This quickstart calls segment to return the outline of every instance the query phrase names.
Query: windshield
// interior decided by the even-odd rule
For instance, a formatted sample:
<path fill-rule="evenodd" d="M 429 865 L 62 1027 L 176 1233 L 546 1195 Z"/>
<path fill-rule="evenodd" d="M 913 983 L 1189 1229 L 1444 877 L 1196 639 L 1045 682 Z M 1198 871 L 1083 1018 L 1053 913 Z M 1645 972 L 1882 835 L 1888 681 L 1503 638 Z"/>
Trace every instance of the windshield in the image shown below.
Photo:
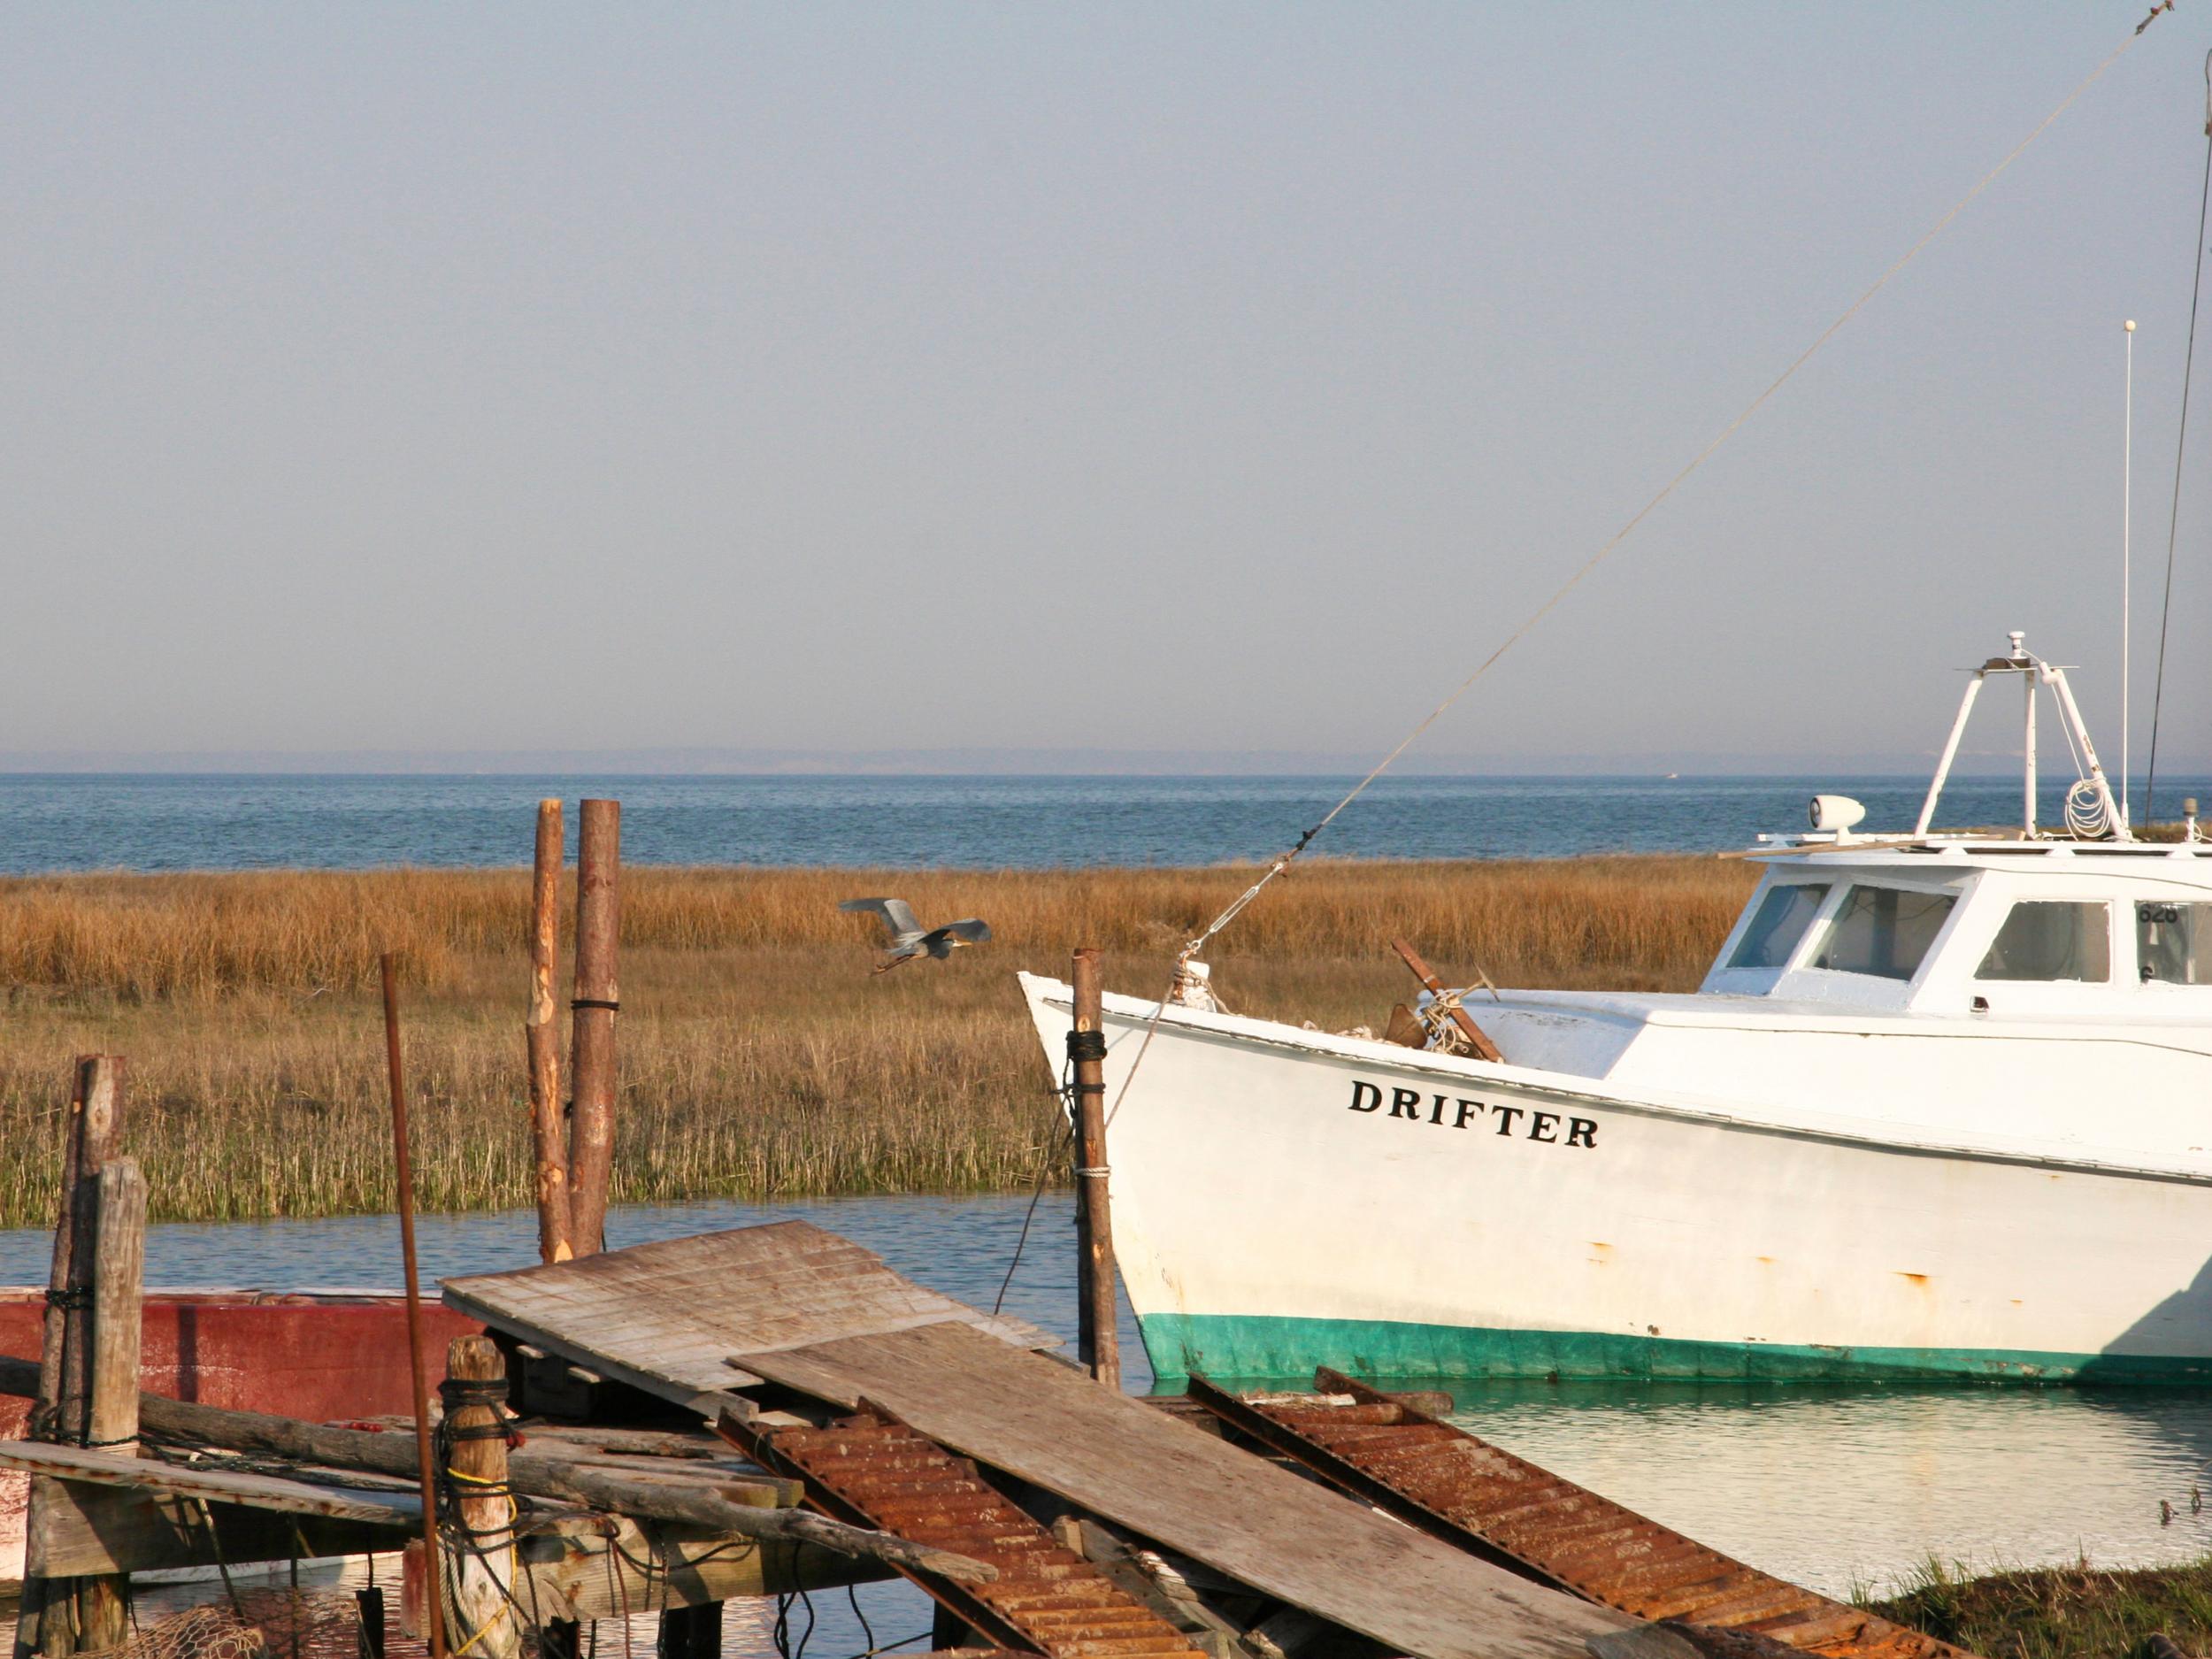
<path fill-rule="evenodd" d="M 1913 978 L 1955 902 L 1952 895 L 1861 884 L 1850 886 L 1812 963 L 1814 967 L 1904 980 Z"/>
<path fill-rule="evenodd" d="M 1832 887 L 1829 883 L 1799 883 L 1774 887 L 1764 895 L 1727 964 L 1731 968 L 1778 968 L 1786 966 Z"/>

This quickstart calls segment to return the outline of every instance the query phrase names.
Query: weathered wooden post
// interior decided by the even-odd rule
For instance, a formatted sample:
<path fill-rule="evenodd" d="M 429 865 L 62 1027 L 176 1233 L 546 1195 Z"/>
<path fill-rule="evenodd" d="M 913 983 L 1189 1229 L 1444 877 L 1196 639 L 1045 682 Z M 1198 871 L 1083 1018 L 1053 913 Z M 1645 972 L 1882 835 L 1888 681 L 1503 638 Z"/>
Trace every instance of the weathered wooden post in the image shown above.
<path fill-rule="evenodd" d="M 445 1410 L 441 1437 L 459 1538 L 446 1547 L 441 1566 L 450 1590 L 451 1645 L 455 1650 L 490 1659 L 514 1659 L 521 1653 L 523 1629 L 510 1595 L 515 1562 L 513 1524 L 516 1507 L 509 1487 L 507 1427 L 498 1409 L 508 1394 L 503 1357 L 489 1337 L 474 1335 L 455 1338 L 449 1347 L 446 1381 L 440 1386 Z"/>
<path fill-rule="evenodd" d="M 91 1377 L 91 1302 L 96 1270 L 99 1174 L 119 1143 L 120 1125 L 120 1080 L 122 1062 L 119 1056 L 92 1056 L 83 1061 L 80 1091 L 82 1106 L 74 1121 L 77 1150 L 73 1187 L 65 1199 L 70 1213 L 70 1260 L 63 1305 L 65 1337 L 60 1362 L 55 1439 L 82 1444 L 85 1438 Z"/>
<path fill-rule="evenodd" d="M 75 1194 L 82 1148 L 86 1079 L 92 1056 L 80 1056 L 73 1070 L 69 1106 L 64 1131 L 63 1164 L 43 1325 L 39 1391 L 30 1418 L 30 1438 L 50 1440 L 55 1440 L 65 1341 L 67 1304 L 74 1240 Z"/>
<path fill-rule="evenodd" d="M 1114 1265 L 1106 1153 L 1103 1066 L 1106 1047 L 1102 1026 L 1102 995 L 1099 950 L 1087 947 L 1074 951 L 1072 972 L 1072 1025 L 1068 1040 L 1075 1095 L 1079 1357 L 1098 1380 L 1118 1388 L 1120 1381 Z"/>
<path fill-rule="evenodd" d="M 541 1261 L 552 1263 L 572 1256 L 567 1133 L 560 1088 L 560 1059 L 555 1002 L 561 873 L 565 861 L 565 833 L 560 800 L 549 797 L 540 802 L 535 837 L 531 928 L 531 997 L 525 1026 L 529 1097 L 535 1158 L 535 1187 Z"/>
<path fill-rule="evenodd" d="M 134 1455 L 137 1450 L 143 1267 L 147 1194 L 143 1176 L 134 1159 L 111 1157 L 88 1184 L 96 1189 L 90 1372 L 85 1444 L 112 1454 Z M 130 1634 L 129 1575 L 118 1573 L 83 1577 L 75 1581 L 73 1617 L 77 1652 L 94 1655 L 121 1647 Z"/>
<path fill-rule="evenodd" d="M 618 928 L 619 803 L 586 798 L 580 803 L 572 1065 L 571 1175 L 572 1249 L 580 1257 L 602 1248 L 611 1162 L 616 1093 L 616 1016 L 618 1007 L 616 970 Z"/>
<path fill-rule="evenodd" d="M 568 1116 L 563 1102 L 559 1033 L 556 1020 L 555 988 L 557 977 L 561 877 L 565 862 L 565 829 L 560 800 L 549 797 L 540 802 L 534 849 L 531 937 L 532 987 L 526 1031 L 541 1259 L 549 1263 L 570 1259 L 576 1254 Z M 578 1659 L 581 1648 L 580 1627 L 575 1621 L 546 1620 L 540 1637 L 543 1659 Z"/>
<path fill-rule="evenodd" d="M 99 1176 L 116 1148 L 119 1133 L 121 1058 L 116 1056 L 81 1056 L 72 1091 L 41 1360 L 39 1393 L 31 1417 L 30 1436 L 50 1442 L 82 1445 L 89 1437 Z M 26 1521 L 27 1558 L 15 1649 L 19 1659 L 35 1653 L 58 1659 L 92 1646 L 79 1635 L 76 1581 L 47 1579 L 38 1558 L 42 1514 L 64 1499 L 58 1486 L 41 1477 L 34 1479 Z M 129 1386 L 134 1409 L 137 1379 L 134 1370 Z"/>

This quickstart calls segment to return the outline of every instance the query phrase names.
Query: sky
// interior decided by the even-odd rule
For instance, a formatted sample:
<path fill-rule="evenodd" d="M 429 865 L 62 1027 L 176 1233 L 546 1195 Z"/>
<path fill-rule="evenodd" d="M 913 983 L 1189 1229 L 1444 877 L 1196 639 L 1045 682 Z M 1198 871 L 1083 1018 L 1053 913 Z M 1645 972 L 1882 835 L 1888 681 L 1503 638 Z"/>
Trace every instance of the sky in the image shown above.
<path fill-rule="evenodd" d="M 1003 753 L 1365 757 L 1398 741 L 2123 42 L 2147 0 L 2059 4 L 575 6 L 17 5 L 0 75 L 0 764 L 417 764 L 442 756 Z M 1919 770 L 1939 744 L 1968 669 L 2019 628 L 2076 683 L 2108 764 L 2118 764 L 2124 318 L 2135 318 L 2133 764 L 2144 764 L 2203 166 L 2208 10 L 2191 4 L 2159 21 L 1421 741 L 1420 766 Z M 2203 388 L 2181 487 L 2161 772 L 2212 762 L 2212 393 Z M 1969 737 L 1967 764 L 2000 764 L 2017 718 L 2009 702 Z"/>

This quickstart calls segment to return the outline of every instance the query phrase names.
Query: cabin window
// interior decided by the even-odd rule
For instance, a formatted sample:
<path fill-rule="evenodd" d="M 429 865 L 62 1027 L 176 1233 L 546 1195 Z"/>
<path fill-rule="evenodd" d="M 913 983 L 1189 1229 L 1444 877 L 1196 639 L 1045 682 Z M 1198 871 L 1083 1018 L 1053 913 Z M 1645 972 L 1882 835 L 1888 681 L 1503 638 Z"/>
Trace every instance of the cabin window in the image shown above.
<path fill-rule="evenodd" d="M 2212 984 L 2212 903 L 2142 902 L 2136 905 L 2139 972 L 2143 981 L 2187 985 Z"/>
<path fill-rule="evenodd" d="M 2110 976 L 2109 907 L 2104 902 L 2025 901 L 2014 904 L 1975 975 L 1978 980 L 2107 982 Z"/>
<path fill-rule="evenodd" d="M 1786 966 L 1831 889 L 1828 883 L 1778 885 L 1766 892 L 1728 962 L 1731 968 L 1778 968 Z"/>
<path fill-rule="evenodd" d="M 1908 981 L 1915 974 L 1955 902 L 1952 895 L 1857 884 L 1848 888 L 1811 966 Z"/>

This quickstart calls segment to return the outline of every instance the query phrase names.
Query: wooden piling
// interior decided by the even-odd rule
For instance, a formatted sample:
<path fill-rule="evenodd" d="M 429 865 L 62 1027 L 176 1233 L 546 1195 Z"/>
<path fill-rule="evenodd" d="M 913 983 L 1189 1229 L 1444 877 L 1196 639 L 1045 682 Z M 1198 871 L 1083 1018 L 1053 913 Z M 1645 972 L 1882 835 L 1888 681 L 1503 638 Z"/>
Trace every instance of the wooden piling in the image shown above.
<path fill-rule="evenodd" d="M 712 1601 L 668 1609 L 661 1614 L 657 1645 L 658 1659 L 718 1659 L 721 1653 L 724 1603 Z"/>
<path fill-rule="evenodd" d="M 86 1445 L 119 1455 L 135 1455 L 138 1440 L 142 1291 L 147 1191 L 142 1171 L 132 1158 L 108 1158 L 90 1184 L 96 1188 L 92 1315 Z M 121 1647 L 131 1633 L 129 1582 L 127 1572 L 83 1577 L 74 1581 L 74 1621 L 78 1653 L 96 1654 Z"/>
<path fill-rule="evenodd" d="M 39 1392 L 30 1417 L 29 1438 L 50 1440 L 58 1438 L 56 1416 L 61 1394 L 61 1377 L 65 1342 L 66 1299 L 72 1269 L 77 1183 L 82 1147 L 86 1076 L 92 1056 L 80 1056 L 72 1071 L 71 1094 L 64 1133 L 63 1169 L 53 1240 L 48 1295 L 44 1313 Z"/>
<path fill-rule="evenodd" d="M 484 1659 L 518 1659 L 524 1631 L 510 1595 L 515 1572 L 514 1524 L 516 1506 L 509 1487 L 509 1449 L 499 1407 L 506 1394 L 504 1359 L 488 1336 L 474 1335 L 456 1338 L 449 1346 L 442 1439 L 457 1529 L 454 1541 L 443 1552 L 442 1570 L 449 1589 L 452 1647 Z"/>
<path fill-rule="evenodd" d="M 613 1141 L 616 1088 L 617 951 L 618 930 L 619 803 L 588 798 L 580 803 L 572 1065 L 571 1174 L 572 1248 L 575 1256 L 591 1255 L 602 1249 Z"/>
<path fill-rule="evenodd" d="M 115 1056 L 90 1056 L 83 1062 L 81 1091 L 82 1108 L 76 1120 L 77 1156 L 73 1186 L 68 1198 L 72 1239 L 63 1321 L 64 1337 L 56 1417 L 57 1440 L 81 1444 L 86 1437 L 91 1378 L 91 1300 L 95 1279 L 100 1172 L 115 1150 L 119 1135 L 121 1060 Z"/>
<path fill-rule="evenodd" d="M 396 995 L 396 957 L 388 952 L 380 956 L 389 1091 L 395 1147 L 396 1202 L 400 1225 L 419 1489 L 422 1502 L 425 1556 L 425 1623 L 432 1659 L 446 1659 L 447 1654 L 437 1563 L 435 1471 L 431 1446 L 427 1379 L 421 1325 L 421 1306 L 414 1233 L 411 1146 Z"/>
<path fill-rule="evenodd" d="M 1074 951 L 1071 979 L 1073 1022 L 1069 1041 L 1075 1089 L 1076 1160 L 1079 1295 L 1079 1344 L 1080 1360 L 1098 1380 L 1119 1387 L 1117 1308 L 1106 1147 L 1103 1071 L 1102 995 L 1099 950 L 1087 947 Z"/>
<path fill-rule="evenodd" d="M 138 1435 L 144 1257 L 148 1192 L 142 1171 L 134 1158 L 115 1157 L 105 1162 L 97 1177 L 97 1225 L 95 1252 L 92 1359 L 88 1445 L 119 1455 L 136 1455 Z"/>
<path fill-rule="evenodd" d="M 549 797 L 540 802 L 536 828 L 530 941 L 532 976 L 530 1002 L 525 1028 L 530 1107 L 535 1156 L 535 1187 L 541 1261 L 550 1263 L 570 1259 L 573 1254 L 566 1125 L 560 1088 L 560 1056 L 554 995 L 557 964 L 560 881 L 565 858 L 565 833 L 560 800 Z"/>
<path fill-rule="evenodd" d="M 387 1659 L 387 1624 L 384 1592 L 380 1586 L 371 1586 L 357 1591 L 357 1659 Z"/>
<path fill-rule="evenodd" d="M 31 1415 L 30 1437 L 56 1443 L 81 1445 L 87 1438 L 93 1366 L 91 1354 L 100 1171 L 113 1155 L 119 1136 L 121 1058 L 86 1055 L 78 1059 L 65 1140 L 63 1187 L 59 1197 L 39 1377 L 39 1394 Z M 27 1560 L 15 1644 L 17 1659 L 35 1654 L 56 1659 L 86 1649 L 78 1627 L 76 1580 L 46 1578 L 36 1560 Z M 26 1536 L 35 1535 L 40 1511 L 55 1501 L 55 1489 L 44 1479 L 33 1480 Z"/>

